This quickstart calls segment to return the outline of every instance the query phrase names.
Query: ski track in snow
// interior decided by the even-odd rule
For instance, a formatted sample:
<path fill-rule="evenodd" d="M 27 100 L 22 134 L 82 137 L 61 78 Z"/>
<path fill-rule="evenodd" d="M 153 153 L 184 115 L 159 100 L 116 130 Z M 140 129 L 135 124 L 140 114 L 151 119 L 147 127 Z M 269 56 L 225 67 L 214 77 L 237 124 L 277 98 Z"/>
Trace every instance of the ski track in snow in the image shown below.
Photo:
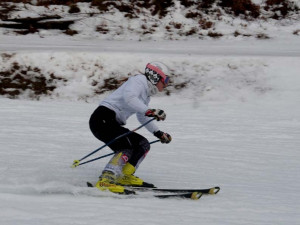
<path fill-rule="evenodd" d="M 285 45 L 276 50 L 276 44 L 271 44 L 255 53 L 249 46 L 238 45 L 231 52 L 227 52 L 228 46 L 222 42 L 217 42 L 220 47 L 196 52 L 205 58 L 207 54 L 232 57 L 240 56 L 249 57 L 256 56 L 270 67 L 263 72 L 273 76 L 267 82 L 272 91 L 265 94 L 258 94 L 248 90 L 244 93 L 246 97 L 240 98 L 234 95 L 234 91 L 230 92 L 231 98 L 222 99 L 222 92 L 216 92 L 205 96 L 184 97 L 179 94 L 168 97 L 152 97 L 151 106 L 164 109 L 167 114 L 167 120 L 158 124 L 161 129 L 172 134 L 173 140 L 170 145 L 153 144 L 150 152 L 136 174 L 162 188 L 205 188 L 213 186 L 221 186 L 221 191 L 215 196 L 203 196 L 199 201 L 154 199 L 144 193 L 136 197 L 120 196 L 109 193 L 100 193 L 96 190 L 85 187 L 85 181 L 95 182 L 108 159 L 104 159 L 73 169 L 69 168 L 74 159 L 78 159 L 102 145 L 91 134 L 88 127 L 88 118 L 99 102 L 93 101 L 88 103 L 56 99 L 39 101 L 0 99 L 0 122 L 1 126 L 0 141 L 1 150 L 0 165 L 0 225 L 97 224 L 163 224 L 249 225 L 300 224 L 299 210 L 300 160 L 299 148 L 300 144 L 300 116 L 299 54 L 297 42 L 288 47 Z M 169 46 L 161 45 L 163 50 L 154 53 L 164 57 L 176 52 L 182 55 L 182 61 L 186 60 L 188 49 L 193 49 L 191 44 L 186 49 L 182 43 L 178 48 L 168 42 Z M 86 47 L 84 43 L 71 51 L 99 51 L 91 45 Z M 42 48 L 37 45 L 33 49 L 26 46 L 19 51 L 50 51 L 51 47 Z M 107 44 L 103 51 L 117 51 L 117 46 L 123 43 L 118 42 L 111 47 Z M 133 129 L 139 125 L 133 116 L 128 122 L 128 127 Z M 144 129 L 137 131 L 151 140 L 155 138 Z M 8 45 L 7 51 L 17 51 L 18 46 Z M 153 51 L 146 43 L 142 54 Z M 125 53 L 135 45 L 124 47 Z M 221 80 L 225 91 L 229 85 Z M 110 152 L 107 148 L 99 153 L 105 154 Z M 59 51 L 67 51 L 70 47 L 64 47 Z M 244 76 L 252 74 L 249 69 Z M 1 43 L 0 48 L 3 52 L 5 48 Z M 138 49 L 144 44 L 138 43 Z M 55 46 L 52 51 L 59 50 Z"/>
<path fill-rule="evenodd" d="M 161 200 L 142 196 L 138 198 L 124 197 L 106 193 L 100 193 L 85 187 L 85 180 L 95 181 L 106 161 L 105 159 L 76 169 L 69 168 L 73 160 L 98 147 L 99 143 L 91 135 L 87 126 L 87 120 L 95 105 L 86 103 L 54 102 L 36 102 L 1 99 L 1 110 L 2 126 L 6 130 L 0 135 L 1 147 L 5 146 L 1 154 L 1 183 L 0 187 L 1 209 L 1 224 L 89 224 L 93 223 L 108 224 L 127 224 L 134 223 L 157 224 L 197 224 L 201 223 L 212 224 L 281 224 L 285 223 L 296 224 L 299 220 L 299 152 L 299 108 L 294 111 L 286 110 L 290 105 L 283 103 L 279 107 L 275 104 L 268 104 L 224 103 L 204 103 L 196 108 L 190 103 L 172 104 L 166 99 L 153 101 L 154 105 L 166 109 L 169 118 L 160 126 L 170 132 L 174 139 L 172 145 L 153 144 L 151 152 L 138 171 L 138 175 L 160 187 L 207 187 L 218 185 L 222 188 L 217 196 L 203 196 L 199 201 L 177 200 Z M 138 125 L 133 118 L 129 124 L 134 127 Z M 146 130 L 140 132 L 150 137 Z M 188 112 L 188 117 L 181 117 Z"/>

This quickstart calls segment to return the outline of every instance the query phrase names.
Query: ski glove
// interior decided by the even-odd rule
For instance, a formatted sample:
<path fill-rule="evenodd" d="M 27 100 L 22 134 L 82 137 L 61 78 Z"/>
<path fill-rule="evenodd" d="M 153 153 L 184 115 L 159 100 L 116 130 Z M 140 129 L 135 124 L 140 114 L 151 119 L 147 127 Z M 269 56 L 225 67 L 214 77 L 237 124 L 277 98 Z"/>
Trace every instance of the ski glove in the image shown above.
<path fill-rule="evenodd" d="M 163 110 L 159 109 L 148 109 L 145 114 L 145 116 L 152 117 L 154 117 L 157 121 L 164 120 L 165 120 L 166 116 L 165 112 Z"/>
<path fill-rule="evenodd" d="M 167 133 L 165 133 L 159 130 L 159 131 L 154 132 L 154 136 L 155 136 L 160 139 L 161 143 L 170 143 L 172 139 L 172 137 Z"/>

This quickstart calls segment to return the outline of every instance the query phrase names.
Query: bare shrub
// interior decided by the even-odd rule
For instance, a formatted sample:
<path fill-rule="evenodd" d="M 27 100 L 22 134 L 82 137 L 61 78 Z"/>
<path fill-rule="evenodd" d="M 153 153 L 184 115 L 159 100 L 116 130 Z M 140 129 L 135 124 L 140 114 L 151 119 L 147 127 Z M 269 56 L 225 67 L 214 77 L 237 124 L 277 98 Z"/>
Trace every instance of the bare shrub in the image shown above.
<path fill-rule="evenodd" d="M 201 13 L 197 11 L 196 12 L 194 11 L 188 11 L 190 12 L 186 13 L 185 17 L 188 18 L 194 19 L 197 18 L 202 17 Z"/>
<path fill-rule="evenodd" d="M 251 37 L 253 35 L 249 34 L 242 34 L 238 31 L 236 31 L 232 34 L 236 37 L 241 36 L 247 37 Z"/>
<path fill-rule="evenodd" d="M 198 31 L 198 29 L 194 27 L 193 26 L 190 30 L 185 33 L 186 36 L 190 36 L 196 34 Z"/>
<path fill-rule="evenodd" d="M 37 0 L 37 4 L 35 5 L 39 6 L 43 6 L 56 5 L 66 5 L 70 6 L 75 4 L 79 2 L 91 2 L 91 0 Z"/>
<path fill-rule="evenodd" d="M 254 4 L 251 0 L 220 0 L 219 5 L 230 9 L 228 12 L 232 11 L 235 16 L 239 16 L 241 14 L 247 15 L 252 17 L 255 18 L 259 17 L 260 13 L 260 8 L 259 6 Z"/>
<path fill-rule="evenodd" d="M 4 95 L 10 98 L 17 98 L 17 96 L 21 94 L 25 91 L 29 91 L 31 97 L 37 99 L 42 95 L 49 95 L 56 87 L 56 82 L 59 81 L 65 82 L 68 80 L 55 76 L 54 74 L 50 74 L 48 78 L 42 74 L 41 70 L 37 67 L 32 67 L 28 66 L 20 65 L 16 62 L 13 62 L 10 69 L 0 71 L 0 95 Z"/>
<path fill-rule="evenodd" d="M 68 29 L 64 32 L 66 35 L 73 36 L 75 35 L 78 34 L 78 31 L 71 29 Z"/>
<path fill-rule="evenodd" d="M 205 29 L 209 29 L 213 27 L 214 23 L 205 19 L 200 19 L 199 22 L 198 22 L 201 28 L 207 30 Z"/>
<path fill-rule="evenodd" d="M 170 25 L 171 25 L 176 29 L 181 29 L 183 26 L 181 23 L 171 22 L 170 21 Z"/>
<path fill-rule="evenodd" d="M 213 5 L 212 4 L 216 2 L 216 0 L 179 0 L 180 4 L 186 7 L 197 6 L 198 9 L 203 8 L 209 8 Z"/>
<path fill-rule="evenodd" d="M 208 34 L 209 37 L 215 38 L 219 38 L 223 36 L 223 34 L 216 32 L 209 31 Z"/>
<path fill-rule="evenodd" d="M 295 35 L 300 35 L 300 29 L 296 30 L 292 33 Z"/>
<path fill-rule="evenodd" d="M 211 8 L 213 3 L 217 2 L 215 1 L 217 0 L 202 0 L 200 4 L 199 5 L 200 9 L 201 8 L 207 9 L 205 8 Z"/>
<path fill-rule="evenodd" d="M 80 12 L 80 8 L 75 4 L 72 4 L 70 7 L 69 11 L 68 12 L 72 14 L 73 13 L 79 13 Z"/>
<path fill-rule="evenodd" d="M 263 33 L 260 33 L 256 35 L 256 38 L 261 39 L 269 39 L 271 38 L 267 35 Z"/>
<path fill-rule="evenodd" d="M 95 94 L 101 94 L 106 92 L 107 91 L 115 90 L 116 89 L 121 86 L 124 82 L 128 80 L 128 78 L 127 77 L 123 77 L 119 79 L 118 79 L 114 77 L 110 77 L 110 78 L 105 79 L 103 85 L 99 86 L 95 91 Z M 97 86 L 98 84 L 97 80 L 96 82 L 95 80 L 92 85 L 93 86 Z"/>
<path fill-rule="evenodd" d="M 154 10 L 152 11 L 152 15 L 159 15 L 159 17 L 165 17 L 168 12 L 168 8 L 174 6 L 174 2 L 171 0 L 163 0 L 165 1 L 158 0 L 154 0 L 149 3 L 148 1 L 144 1 L 144 2 L 148 2 L 147 5 L 141 5 L 141 7 L 145 7 L 148 8 L 154 6 Z"/>
<path fill-rule="evenodd" d="M 179 83 L 175 85 L 174 84 L 174 88 L 177 90 L 180 90 L 186 88 L 188 84 L 188 83 L 186 80 L 185 82 Z"/>
<path fill-rule="evenodd" d="M 151 11 L 152 16 L 158 15 L 160 18 L 165 17 L 168 12 L 169 7 L 173 6 L 174 2 L 171 0 L 166 0 L 162 1 L 158 0 L 146 1 L 138 1 L 130 3 L 126 3 L 122 1 L 112 1 L 96 0 L 92 0 L 91 6 L 97 6 L 100 11 L 107 11 L 111 8 L 115 8 L 121 12 L 126 13 L 127 18 L 128 17 L 137 17 L 135 12 L 140 10 L 139 9 L 139 8 L 143 8 L 150 9 Z"/>
<path fill-rule="evenodd" d="M 109 31 L 109 30 L 105 24 L 100 24 L 102 25 L 98 25 L 96 28 L 96 31 L 103 34 L 107 34 Z"/>
<path fill-rule="evenodd" d="M 41 29 L 49 30 L 50 29 L 56 29 L 66 31 L 70 29 L 69 26 L 74 23 L 74 20 L 56 20 L 62 18 L 59 16 L 42 16 L 44 17 L 40 17 L 30 18 L 31 17 L 23 18 L 7 19 L 4 21 L 15 22 L 13 23 L 0 23 L 0 27 L 9 28 L 16 30 L 14 32 L 18 34 L 26 35 L 26 34 L 38 32 Z M 73 35 L 75 34 L 74 32 Z"/>
<path fill-rule="evenodd" d="M 18 3 L 29 3 L 32 1 L 30 0 L 1 0 L 1 3 L 5 2 Z"/>
<path fill-rule="evenodd" d="M 180 4 L 186 7 L 189 7 L 195 5 L 195 1 L 193 0 L 179 0 Z"/>
<path fill-rule="evenodd" d="M 16 6 L 15 5 L 11 5 L 4 2 L 1 2 L 0 5 L 1 6 L 0 13 L 0 20 L 4 20 L 8 19 L 9 14 L 15 10 L 16 8 Z"/>
<path fill-rule="evenodd" d="M 263 8 L 267 11 L 269 11 L 273 12 L 273 14 L 272 18 L 274 19 L 278 19 L 283 18 L 287 16 L 289 12 L 294 11 L 299 11 L 299 9 L 296 5 L 296 4 L 291 2 L 287 0 L 267 0 L 265 3 L 265 7 Z"/>

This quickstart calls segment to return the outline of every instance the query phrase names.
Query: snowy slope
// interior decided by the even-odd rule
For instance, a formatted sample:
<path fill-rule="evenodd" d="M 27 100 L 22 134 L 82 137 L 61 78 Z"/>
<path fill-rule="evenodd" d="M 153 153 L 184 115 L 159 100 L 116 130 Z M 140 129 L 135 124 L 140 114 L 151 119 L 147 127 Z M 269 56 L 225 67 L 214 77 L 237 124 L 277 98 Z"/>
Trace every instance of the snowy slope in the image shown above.
<path fill-rule="evenodd" d="M 220 48 L 219 56 L 213 52 L 214 56 L 197 56 L 182 54 L 170 54 L 168 47 L 165 53 L 153 55 L 174 65 L 179 61 L 181 70 L 192 71 L 197 67 L 202 76 L 198 83 L 199 87 L 204 84 L 210 86 L 212 91 L 202 92 L 193 86 L 169 97 L 154 97 L 151 106 L 164 109 L 167 113 L 167 120 L 158 124 L 162 130 L 169 132 L 173 137 L 173 142 L 168 145 L 154 144 L 150 153 L 136 174 L 160 187 L 208 187 L 218 185 L 222 188 L 218 196 L 205 196 L 198 201 L 166 200 L 152 199 L 147 194 L 133 198 L 98 192 L 85 187 L 85 180 L 95 182 L 108 159 L 104 159 L 75 169 L 70 168 L 72 162 L 101 145 L 92 135 L 88 128 L 88 118 L 103 96 L 96 96 L 87 103 L 80 101 L 67 101 L 67 98 L 38 101 L 0 99 L 1 132 L 0 136 L 1 148 L 0 169 L 1 173 L 0 190 L 0 222 L 5 225 L 28 224 L 130 224 L 134 223 L 153 224 L 259 224 L 296 224 L 300 223 L 299 212 L 299 163 L 300 111 L 299 58 L 297 54 L 289 57 L 282 53 L 264 56 L 254 56 L 244 48 L 243 57 L 224 55 L 223 49 L 228 48 L 218 41 Z M 28 52 L 22 59 L 38 59 L 34 54 L 68 57 L 80 57 L 78 52 L 68 53 L 67 46 L 61 53 L 43 53 L 44 49 Z M 147 59 L 147 53 L 130 54 L 122 52 L 128 59 L 139 62 L 140 67 Z M 113 65 L 118 68 L 108 56 L 117 56 L 117 52 L 97 53 L 106 60 L 106 66 Z M 135 118 L 131 118 L 128 123 L 129 129 L 139 126 Z M 144 129 L 139 132 L 154 141 L 154 137 Z M 87 57 L 93 57 L 94 51 L 89 52 Z M 63 69 L 61 62 L 55 70 Z M 227 71 L 228 63 L 234 68 Z M 101 153 L 109 153 L 108 148 Z M 188 71 L 186 76 L 193 76 Z M 138 59 L 141 55 L 146 58 Z"/>
<path fill-rule="evenodd" d="M 1 182 L 0 186 L 1 224 L 90 224 L 94 223 L 105 224 L 129 224 L 133 223 L 154 224 L 278 224 L 299 224 L 299 142 L 300 110 L 295 101 L 299 102 L 299 89 L 280 102 L 270 98 L 265 101 L 237 102 L 204 102 L 176 101 L 176 98 L 161 98 L 153 100 L 152 105 L 166 110 L 169 119 L 159 125 L 164 130 L 172 134 L 174 139 L 171 145 L 155 144 L 137 174 L 148 181 L 156 184 L 160 187 L 207 187 L 219 184 L 223 190 L 216 196 L 205 196 L 197 202 L 177 200 L 158 200 L 144 196 L 133 198 L 116 196 L 84 188 L 86 180 L 95 182 L 107 159 L 74 169 L 69 168 L 73 160 L 82 156 L 100 145 L 90 134 L 87 124 L 88 118 L 96 105 L 79 102 L 52 101 L 34 102 L 30 101 L 1 99 L 1 142 Z M 133 117 L 128 123 L 131 128 L 139 126 Z M 141 133 L 152 139 L 154 138 L 142 129 Z M 110 151 L 104 149 L 103 154 Z"/>
<path fill-rule="evenodd" d="M 0 224 L 6 225 L 101 224 L 113 225 L 124 224 L 166 225 L 170 224 L 249 225 L 300 224 L 300 195 L 298 191 L 300 187 L 300 76 L 300 41 L 298 35 L 291 35 L 291 31 L 299 29 L 298 25 L 278 28 L 274 23 L 265 23 L 269 35 L 275 39 L 257 40 L 250 38 L 222 38 L 218 40 L 144 41 L 140 42 L 125 40 L 113 41 L 94 39 L 96 37 L 68 37 L 55 34 L 44 33 L 45 39 L 36 35 L 18 36 L 0 35 L 0 72 L 11 70 L 16 63 L 20 68 L 14 72 L 20 72 L 25 68 L 33 75 L 42 75 L 51 80 L 51 74 L 64 79 L 55 81 L 56 89 L 47 96 L 43 96 L 37 101 L 29 89 L 23 92 L 15 100 L 4 96 L 0 96 Z M 172 135 L 173 141 L 169 145 L 155 144 L 137 172 L 138 176 L 161 187 L 196 188 L 220 185 L 221 191 L 217 196 L 203 196 L 199 201 L 155 199 L 146 194 L 133 197 L 119 196 L 109 193 L 104 193 L 85 187 L 85 181 L 95 182 L 108 159 L 104 159 L 73 169 L 69 168 L 73 161 L 87 154 L 102 145 L 93 137 L 88 127 L 89 116 L 107 93 L 101 94 L 95 93 L 107 77 L 124 78 L 144 69 L 145 63 L 161 59 L 173 69 L 173 84 L 169 88 L 171 96 L 161 95 L 152 98 L 151 107 L 164 109 L 168 115 L 166 121 L 157 123 L 159 127 Z M 128 122 L 128 129 L 140 126 L 133 116 Z M 144 129 L 138 131 L 151 141 L 156 139 Z M 108 147 L 96 155 L 110 153 Z M 177 89 L 176 85 L 184 84 L 185 88 Z M 255 30 L 257 24 L 248 29 Z"/>
<path fill-rule="evenodd" d="M 99 42 L 95 40 L 90 42 L 77 40 L 70 40 L 60 37 L 58 42 L 55 38 L 40 39 L 32 37 L 21 38 L 16 37 L 4 38 L 0 48 L 2 52 L 0 56 L 1 67 L 0 72 L 6 72 L 11 80 L 14 80 L 16 75 L 23 75 L 25 71 L 29 71 L 27 75 L 38 76 L 44 76 L 47 81 L 57 88 L 48 94 L 51 98 L 76 99 L 98 99 L 98 94 L 105 85 L 105 79 L 114 78 L 118 80 L 126 78 L 135 74 L 139 71 L 143 71 L 145 64 L 150 61 L 161 60 L 168 64 L 173 73 L 171 86 L 168 88 L 171 94 L 186 92 L 183 96 L 189 97 L 196 96 L 218 98 L 240 98 L 247 97 L 249 91 L 258 95 L 268 93 L 274 89 L 270 81 L 284 72 L 298 70 L 297 60 L 300 55 L 299 39 L 291 38 L 268 41 L 201 41 L 197 40 L 169 42 L 165 41 L 160 42 L 108 41 Z M 28 90 L 19 89 L 20 93 L 19 98 L 37 97 Z M 289 62 L 290 57 L 292 65 L 278 67 L 278 61 L 285 60 Z M 53 81 L 52 76 L 59 78 Z M 16 64 L 19 69 L 14 69 Z M 10 91 L 16 90 L 10 87 Z"/>

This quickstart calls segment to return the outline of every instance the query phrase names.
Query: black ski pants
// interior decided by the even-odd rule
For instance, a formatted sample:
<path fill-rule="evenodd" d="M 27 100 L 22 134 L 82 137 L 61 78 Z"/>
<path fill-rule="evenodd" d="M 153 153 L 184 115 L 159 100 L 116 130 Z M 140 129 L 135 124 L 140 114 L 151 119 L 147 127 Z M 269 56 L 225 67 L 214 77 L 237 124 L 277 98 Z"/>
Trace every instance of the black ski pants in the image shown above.
<path fill-rule="evenodd" d="M 93 113 L 90 118 L 89 124 L 91 130 L 95 137 L 106 144 L 115 138 L 129 131 L 130 130 L 120 125 L 116 120 L 116 113 L 104 106 L 99 106 Z M 143 159 L 147 153 L 150 149 L 150 144 L 146 138 L 134 132 L 133 132 L 128 135 L 117 140 L 108 146 L 115 152 L 121 152 L 125 151 L 128 155 L 129 160 L 128 162 L 134 166 L 138 166 L 138 165 Z"/>

